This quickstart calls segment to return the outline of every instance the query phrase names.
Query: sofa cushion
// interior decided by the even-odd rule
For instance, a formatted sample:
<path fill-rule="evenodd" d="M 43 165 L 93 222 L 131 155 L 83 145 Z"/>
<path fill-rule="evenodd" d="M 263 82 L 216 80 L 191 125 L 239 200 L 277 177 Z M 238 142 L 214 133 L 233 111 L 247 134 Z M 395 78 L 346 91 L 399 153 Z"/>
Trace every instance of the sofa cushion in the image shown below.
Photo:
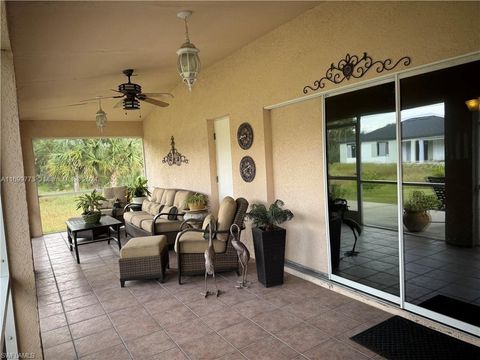
<path fill-rule="evenodd" d="M 163 194 L 165 190 L 165 189 L 156 187 L 153 191 L 150 199 L 152 202 L 159 203 L 160 205 L 162 198 Z"/>
<path fill-rule="evenodd" d="M 149 208 L 148 213 L 154 216 L 161 212 L 161 211 L 164 206 L 157 203 L 152 202 Z"/>
<path fill-rule="evenodd" d="M 234 218 L 236 212 L 237 204 L 235 200 L 231 197 L 228 196 L 223 199 L 218 212 L 217 231 L 224 231 L 229 230 Z M 217 239 L 222 240 L 227 242 L 229 234 L 217 234 Z"/>
<path fill-rule="evenodd" d="M 128 211 L 124 213 L 124 220 L 127 222 L 132 223 L 132 218 L 136 215 L 150 215 L 146 212 L 142 211 Z M 150 216 L 151 218 L 151 215 Z"/>
<path fill-rule="evenodd" d="M 141 228 L 141 225 L 144 220 L 151 220 L 153 216 L 147 213 L 142 215 L 138 214 L 134 215 L 131 219 L 131 223 L 136 226 L 140 228 Z"/>
<path fill-rule="evenodd" d="M 175 206 L 180 210 L 183 210 L 187 208 L 187 200 L 193 193 L 193 192 L 186 190 L 180 190 L 176 192 L 173 204 Z"/>
<path fill-rule="evenodd" d="M 182 221 L 174 221 L 161 218 L 156 220 L 155 227 L 155 233 L 175 232 L 179 231 Z M 144 220 L 141 224 L 141 228 L 146 231 L 151 232 L 151 230 L 153 219 L 148 219 L 150 220 Z"/>
<path fill-rule="evenodd" d="M 167 241 L 166 236 L 162 235 L 158 235 L 156 236 L 140 237 L 132 238 L 124 245 L 120 251 L 120 258 L 130 258 L 141 257 L 156 256 L 160 256 L 163 249 L 167 245 Z"/>
<path fill-rule="evenodd" d="M 177 191 L 174 189 L 166 189 L 163 194 L 161 199 L 160 204 L 167 206 L 173 206 L 175 195 Z"/>
<path fill-rule="evenodd" d="M 114 205 L 116 199 L 112 198 L 107 198 L 106 200 L 101 202 L 98 208 L 101 209 L 112 209 Z"/>
<path fill-rule="evenodd" d="M 208 246 L 208 241 L 203 238 L 203 232 L 186 232 L 179 238 L 179 234 L 175 243 L 175 251 L 178 253 L 203 253 L 207 250 Z M 226 249 L 227 242 L 219 240 L 213 240 L 213 244 L 215 252 L 219 253 L 223 253 Z"/>
<path fill-rule="evenodd" d="M 148 213 L 150 212 L 150 208 L 153 203 L 150 201 L 145 199 L 142 203 L 142 205 L 141 210 Z"/>

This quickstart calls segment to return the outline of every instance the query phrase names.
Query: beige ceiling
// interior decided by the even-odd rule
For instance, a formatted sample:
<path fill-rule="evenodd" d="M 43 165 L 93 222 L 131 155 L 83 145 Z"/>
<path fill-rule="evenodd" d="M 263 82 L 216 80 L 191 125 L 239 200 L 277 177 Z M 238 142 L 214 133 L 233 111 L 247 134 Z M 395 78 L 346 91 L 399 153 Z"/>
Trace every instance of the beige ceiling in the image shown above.
<path fill-rule="evenodd" d="M 68 106 L 82 100 L 104 95 L 116 95 L 110 91 L 126 80 L 122 73 L 122 69 L 133 68 L 138 76 L 132 79 L 141 85 L 144 92 L 166 92 L 172 90 L 180 80 L 176 70 L 176 51 L 184 40 L 183 22 L 175 16 L 179 10 L 191 9 L 194 13 L 189 23 L 191 41 L 199 48 L 203 68 L 207 67 L 315 5 L 315 2 L 176 2 L 162 1 L 140 2 L 36 2 L 8 1 L 7 6 L 7 17 L 14 60 L 21 120 L 93 120 L 97 107 L 96 103 L 80 106 Z M 137 110 L 126 115 L 122 109 L 113 109 L 116 100 L 106 100 L 102 104 L 110 120 L 140 120 Z M 153 105 L 142 103 L 141 114 L 144 118 L 152 110 Z"/>

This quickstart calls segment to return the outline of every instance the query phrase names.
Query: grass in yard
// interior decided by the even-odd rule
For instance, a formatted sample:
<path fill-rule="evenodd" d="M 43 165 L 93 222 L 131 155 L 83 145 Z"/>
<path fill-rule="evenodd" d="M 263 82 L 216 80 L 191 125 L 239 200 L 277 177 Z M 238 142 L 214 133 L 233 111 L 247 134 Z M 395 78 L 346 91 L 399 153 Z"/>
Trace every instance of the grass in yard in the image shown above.
<path fill-rule="evenodd" d="M 45 234 L 66 231 L 65 221 L 72 217 L 78 217 L 81 211 L 82 210 L 76 210 L 75 201 L 76 196 L 78 195 L 71 194 L 67 195 L 39 197 L 40 206 L 40 210 L 43 232 Z"/>
<path fill-rule="evenodd" d="M 364 202 L 372 202 L 392 204 L 397 204 L 397 192 L 396 185 L 382 184 L 363 184 L 362 193 Z M 403 164 L 403 171 L 404 181 L 411 182 L 425 182 L 428 176 L 443 176 L 444 170 L 443 164 Z M 362 178 L 366 180 L 396 180 L 396 164 L 382 164 L 366 163 L 362 165 Z M 330 180 L 330 191 L 333 191 L 334 198 L 344 198 L 350 201 L 356 201 L 357 192 L 356 187 L 356 182 L 349 180 Z M 354 175 L 355 171 L 355 164 L 334 163 L 336 164 L 329 164 L 329 170 L 331 176 Z M 419 188 L 420 187 L 404 186 L 404 199 L 407 199 L 413 190 L 419 190 L 423 191 L 428 195 L 434 194 L 432 187 L 428 186 Z"/>

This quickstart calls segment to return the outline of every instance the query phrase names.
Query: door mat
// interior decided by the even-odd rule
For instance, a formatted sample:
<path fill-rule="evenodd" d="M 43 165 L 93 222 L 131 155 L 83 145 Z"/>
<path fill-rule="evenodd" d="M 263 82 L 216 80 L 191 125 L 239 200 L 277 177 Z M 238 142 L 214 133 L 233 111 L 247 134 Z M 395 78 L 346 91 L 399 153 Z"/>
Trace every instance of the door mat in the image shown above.
<path fill-rule="evenodd" d="M 428 328 L 424 326 L 398 316 L 395 316 L 368 329 L 350 338 L 363 346 L 388 359 L 397 360 L 461 360 L 480 359 L 480 348 Z"/>
<path fill-rule="evenodd" d="M 419 306 L 427 309 L 476 326 L 480 328 L 480 307 L 470 303 L 465 302 L 442 295 L 437 295 L 423 302 Z"/>

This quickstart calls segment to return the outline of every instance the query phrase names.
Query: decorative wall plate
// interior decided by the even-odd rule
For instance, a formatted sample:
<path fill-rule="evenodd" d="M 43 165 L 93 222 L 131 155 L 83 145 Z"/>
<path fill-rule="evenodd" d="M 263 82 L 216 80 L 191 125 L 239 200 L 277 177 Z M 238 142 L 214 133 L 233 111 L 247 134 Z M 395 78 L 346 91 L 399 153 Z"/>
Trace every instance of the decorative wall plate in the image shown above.
<path fill-rule="evenodd" d="M 237 140 L 239 144 L 240 147 L 245 150 L 249 149 L 252 145 L 253 141 L 253 130 L 250 124 L 246 122 L 240 125 L 237 132 Z"/>
<path fill-rule="evenodd" d="M 240 172 L 242 179 L 246 182 L 251 182 L 254 180 L 256 173 L 256 166 L 254 160 L 249 156 L 245 156 L 241 159 L 240 164 Z"/>

